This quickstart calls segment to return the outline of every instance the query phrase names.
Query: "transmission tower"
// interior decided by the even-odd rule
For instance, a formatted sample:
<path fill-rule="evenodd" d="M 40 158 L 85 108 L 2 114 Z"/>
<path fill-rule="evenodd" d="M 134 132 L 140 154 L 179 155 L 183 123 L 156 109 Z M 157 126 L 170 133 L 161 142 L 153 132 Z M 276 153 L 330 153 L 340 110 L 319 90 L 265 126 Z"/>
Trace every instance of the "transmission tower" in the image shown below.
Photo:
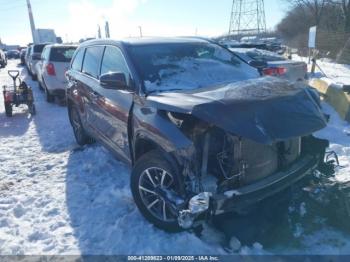
<path fill-rule="evenodd" d="M 240 35 L 257 34 L 261 34 L 266 32 L 266 26 L 265 13 L 264 0 L 233 0 L 230 23 L 229 31 L 229 35 Z"/>

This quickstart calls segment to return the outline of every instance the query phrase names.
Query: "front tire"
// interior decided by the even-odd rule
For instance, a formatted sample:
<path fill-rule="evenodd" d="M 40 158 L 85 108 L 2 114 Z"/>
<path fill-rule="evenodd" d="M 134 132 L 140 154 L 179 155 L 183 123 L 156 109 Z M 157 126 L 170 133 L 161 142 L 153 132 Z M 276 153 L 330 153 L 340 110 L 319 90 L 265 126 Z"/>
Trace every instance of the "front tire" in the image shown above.
<path fill-rule="evenodd" d="M 26 66 L 26 69 L 28 73 L 28 75 L 32 77 L 32 74 L 28 66 Z"/>
<path fill-rule="evenodd" d="M 41 91 L 45 90 L 44 89 L 43 86 L 39 80 L 38 82 L 38 86 Z"/>
<path fill-rule="evenodd" d="M 146 219 L 160 229 L 170 232 L 179 232 L 184 230 L 179 225 L 177 220 L 178 216 L 162 198 L 160 195 L 155 192 L 158 187 L 162 187 L 168 190 L 171 190 L 178 194 L 181 192 L 181 184 L 176 170 L 168 159 L 159 150 L 154 150 L 144 155 L 136 162 L 131 175 L 131 189 L 135 203 L 140 211 Z"/>

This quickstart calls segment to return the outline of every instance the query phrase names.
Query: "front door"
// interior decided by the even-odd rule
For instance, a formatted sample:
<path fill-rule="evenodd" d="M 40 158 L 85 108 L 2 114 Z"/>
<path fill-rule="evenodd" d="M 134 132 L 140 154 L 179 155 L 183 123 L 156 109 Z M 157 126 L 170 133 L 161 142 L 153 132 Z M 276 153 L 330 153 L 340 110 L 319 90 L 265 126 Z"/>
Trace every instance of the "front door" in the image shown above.
<path fill-rule="evenodd" d="M 129 113 L 133 103 L 133 92 L 127 89 L 121 90 L 103 88 L 100 84 L 99 88 L 94 90 L 96 97 L 96 105 L 99 121 L 99 127 L 103 133 L 103 135 L 111 146 L 116 150 L 120 157 L 127 161 L 130 161 L 130 155 L 128 133 L 128 125 Z M 106 46 L 101 65 L 100 75 L 113 72 L 119 72 L 124 73 L 127 80 L 127 85 L 130 86 L 130 82 L 131 76 L 125 59 L 122 52 L 119 48 L 112 46 Z"/>

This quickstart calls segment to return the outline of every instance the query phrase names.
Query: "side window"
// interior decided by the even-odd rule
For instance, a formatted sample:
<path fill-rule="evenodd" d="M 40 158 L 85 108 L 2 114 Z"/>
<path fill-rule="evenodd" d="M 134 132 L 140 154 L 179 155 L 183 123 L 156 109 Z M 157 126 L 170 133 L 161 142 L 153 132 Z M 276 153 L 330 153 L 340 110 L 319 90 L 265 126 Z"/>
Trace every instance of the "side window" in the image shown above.
<path fill-rule="evenodd" d="M 97 79 L 98 79 L 99 75 L 100 67 L 101 60 L 104 48 L 103 46 L 95 46 L 91 47 L 88 47 L 86 50 L 85 56 L 83 64 L 83 70 L 82 68 L 83 73 L 84 73 Z"/>
<path fill-rule="evenodd" d="M 130 77 L 130 73 L 127 64 L 123 55 L 120 49 L 116 47 L 107 46 L 103 57 L 101 71 L 101 75 L 104 74 L 112 72 L 120 72 L 124 73 L 125 76 L 127 81 L 128 81 Z"/>
<path fill-rule="evenodd" d="M 41 54 L 41 60 L 44 60 L 45 59 L 45 55 L 46 47 Z"/>
<path fill-rule="evenodd" d="M 48 47 L 46 47 L 43 52 L 42 55 L 42 59 L 44 60 L 48 60 L 48 55 L 50 51 L 50 48 Z"/>
<path fill-rule="evenodd" d="M 82 69 L 82 63 L 84 58 L 85 48 L 81 48 L 83 49 L 78 50 L 77 54 L 75 56 L 71 66 L 71 70 L 72 69 L 76 71 L 79 71 L 79 73 Z"/>

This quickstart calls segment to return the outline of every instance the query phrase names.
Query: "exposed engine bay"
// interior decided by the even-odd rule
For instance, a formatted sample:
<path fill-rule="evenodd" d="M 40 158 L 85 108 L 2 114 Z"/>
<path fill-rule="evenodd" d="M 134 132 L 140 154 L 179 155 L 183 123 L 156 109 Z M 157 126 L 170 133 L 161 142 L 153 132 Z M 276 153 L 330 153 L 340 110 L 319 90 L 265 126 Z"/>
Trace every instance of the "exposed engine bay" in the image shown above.
<path fill-rule="evenodd" d="M 205 191 L 214 193 L 216 189 L 213 182 L 221 186 L 220 190 L 234 189 L 243 185 L 247 185 L 265 177 L 279 170 L 282 170 L 295 161 L 301 154 L 301 138 L 296 138 L 271 144 L 263 144 L 244 138 L 230 134 L 214 126 L 209 125 L 189 115 L 172 113 L 168 113 L 168 117 L 173 121 L 187 134 L 188 134 L 195 145 L 196 151 L 196 161 L 199 165 L 197 172 L 200 176 L 201 180 L 201 191 Z"/>
<path fill-rule="evenodd" d="M 193 158 L 194 163 L 192 180 L 189 183 L 187 190 L 193 196 L 189 201 L 190 210 L 180 210 L 179 219 L 180 225 L 184 227 L 191 225 L 197 216 L 209 208 L 210 197 L 216 194 L 224 194 L 229 191 L 233 191 L 242 187 L 251 185 L 272 175 L 287 170 L 306 154 L 312 154 L 317 155 L 322 159 L 324 158 L 325 150 L 328 146 L 328 141 L 315 138 L 312 136 L 293 138 L 268 144 L 262 144 L 246 138 L 234 135 L 215 126 L 206 123 L 190 115 L 178 113 L 173 113 L 167 112 L 167 117 L 183 131 L 193 142 L 195 148 Z M 322 160 L 320 164 L 325 164 Z"/>

